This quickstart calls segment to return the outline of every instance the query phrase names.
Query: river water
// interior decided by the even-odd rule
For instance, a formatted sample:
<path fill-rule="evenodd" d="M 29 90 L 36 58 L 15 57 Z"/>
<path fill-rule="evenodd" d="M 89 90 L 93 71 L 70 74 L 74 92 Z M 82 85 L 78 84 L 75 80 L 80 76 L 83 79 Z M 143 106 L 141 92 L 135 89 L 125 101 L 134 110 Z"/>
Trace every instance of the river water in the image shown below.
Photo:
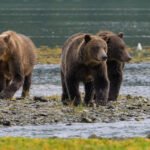
<path fill-rule="evenodd" d="M 121 94 L 128 94 L 141 96 L 150 97 L 150 63 L 142 63 L 136 64 L 132 63 L 134 64 L 127 64 L 125 67 L 123 84 L 121 88 Z M 56 95 L 60 95 L 61 93 L 60 71 L 60 66 L 58 65 L 48 65 L 44 64 L 46 65 L 36 65 L 34 70 L 33 77 L 33 83 L 31 89 L 31 95 L 34 96 L 43 96 Z M 20 91 L 15 95 L 19 96 L 20 92 Z M 81 85 L 81 89 L 82 91 L 82 87 Z"/>
<path fill-rule="evenodd" d="M 139 0 L 127 0 L 125 1 L 115 0 L 78 0 L 19 0 L 1 0 L 0 11 L 0 32 L 7 30 L 14 30 L 18 32 L 22 33 L 31 37 L 38 47 L 42 45 L 47 45 L 51 47 L 61 46 L 68 37 L 75 33 L 80 32 L 85 32 L 96 33 L 100 30 L 110 30 L 116 32 L 124 32 L 125 36 L 125 40 L 129 46 L 136 46 L 138 42 L 145 46 L 150 46 L 150 29 L 149 31 L 150 23 L 150 4 L 148 0 L 143 1 Z"/>
<path fill-rule="evenodd" d="M 13 136 L 30 137 L 47 138 L 51 137 L 70 138 L 79 137 L 86 138 L 94 134 L 97 136 L 111 138 L 119 138 L 136 137 L 141 136 L 139 137 L 144 137 L 150 134 L 150 119 L 146 119 L 148 120 L 140 121 L 127 121 L 112 123 L 90 123 L 92 124 L 86 123 L 75 123 L 71 125 L 61 124 L 42 125 L 40 126 L 28 126 L 20 127 L 18 126 L 14 127 L 4 128 L 0 130 L 0 136 Z"/>
<path fill-rule="evenodd" d="M 41 138 L 50 137 L 62 137 L 66 138 L 75 137 L 82 137 L 86 138 L 92 134 L 96 134 L 97 136 L 104 137 L 111 137 L 121 138 L 126 137 L 147 136 L 150 132 L 150 119 L 139 121 L 124 121 L 112 123 L 94 123 L 90 124 L 82 123 L 74 123 L 70 125 L 62 124 L 50 124 L 38 126 L 29 126 L 17 127 L 1 128 L 0 132 L 0 136 L 13 136 L 34 137 L 43 137 Z M 124 79 L 120 94 L 124 94 L 141 95 L 141 96 L 150 97 L 150 63 L 141 63 L 139 64 L 127 64 L 125 68 Z M 61 94 L 60 77 L 60 69 L 59 65 L 37 65 L 34 70 L 33 77 L 33 82 L 31 90 L 31 94 L 41 96 L 45 95 L 45 96 L 57 94 Z M 20 91 L 15 95 L 19 97 Z M 82 91 L 82 86 L 81 89 Z"/>

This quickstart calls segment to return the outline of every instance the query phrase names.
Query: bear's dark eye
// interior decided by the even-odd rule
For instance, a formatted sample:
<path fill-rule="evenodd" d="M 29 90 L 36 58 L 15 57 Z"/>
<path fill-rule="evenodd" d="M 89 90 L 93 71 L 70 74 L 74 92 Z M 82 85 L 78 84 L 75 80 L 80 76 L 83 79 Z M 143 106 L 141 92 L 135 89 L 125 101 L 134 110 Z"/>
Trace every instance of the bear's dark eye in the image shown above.
<path fill-rule="evenodd" d="M 120 46 L 121 51 L 122 50 L 125 49 L 125 46 Z"/>
<path fill-rule="evenodd" d="M 107 47 L 102 48 L 106 51 L 107 51 Z"/>

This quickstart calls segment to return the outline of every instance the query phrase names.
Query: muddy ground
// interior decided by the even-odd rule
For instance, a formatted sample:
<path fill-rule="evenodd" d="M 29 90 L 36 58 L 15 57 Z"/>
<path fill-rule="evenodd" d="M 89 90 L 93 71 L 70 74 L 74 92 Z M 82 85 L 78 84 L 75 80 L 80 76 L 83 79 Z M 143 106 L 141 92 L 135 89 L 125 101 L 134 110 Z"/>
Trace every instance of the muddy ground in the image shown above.
<path fill-rule="evenodd" d="M 148 98 L 138 97 L 134 97 L 129 95 L 127 96 L 121 96 L 117 102 L 110 102 L 106 105 L 108 106 L 104 106 L 94 107 L 96 106 L 88 107 L 82 106 L 82 105 L 77 107 L 69 106 L 63 106 L 60 100 L 60 97 L 56 96 L 48 97 L 39 97 L 23 99 L 4 100 L 0 100 L 0 127 L 6 126 L 25 125 L 42 125 L 48 123 L 48 124 L 53 123 L 58 123 L 56 122 L 70 124 L 76 122 L 83 122 L 87 123 L 100 122 L 113 122 L 120 121 L 135 120 L 139 121 L 146 118 L 150 118 L 150 99 Z"/>

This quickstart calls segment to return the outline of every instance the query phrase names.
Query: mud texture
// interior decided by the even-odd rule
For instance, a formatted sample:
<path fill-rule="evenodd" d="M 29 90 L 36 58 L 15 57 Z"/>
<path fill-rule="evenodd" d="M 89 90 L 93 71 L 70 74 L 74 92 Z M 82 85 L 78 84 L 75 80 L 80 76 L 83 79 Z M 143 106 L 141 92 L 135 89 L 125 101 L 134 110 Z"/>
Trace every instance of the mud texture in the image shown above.
<path fill-rule="evenodd" d="M 40 125 L 54 123 L 65 123 L 69 125 L 69 124 L 77 122 L 91 123 L 98 122 L 113 122 L 120 121 L 135 120 L 139 121 L 147 118 L 150 118 L 150 100 L 149 98 L 139 97 L 135 97 L 128 95 L 126 96 L 121 96 L 117 102 L 109 102 L 107 106 L 103 106 L 95 107 L 97 106 L 86 107 L 81 105 L 77 107 L 71 106 L 63 106 L 60 100 L 60 96 L 44 97 L 37 97 L 24 99 L 4 100 L 0 100 L 0 127 L 7 126 L 13 126 L 17 125 L 21 126 L 26 125 Z"/>

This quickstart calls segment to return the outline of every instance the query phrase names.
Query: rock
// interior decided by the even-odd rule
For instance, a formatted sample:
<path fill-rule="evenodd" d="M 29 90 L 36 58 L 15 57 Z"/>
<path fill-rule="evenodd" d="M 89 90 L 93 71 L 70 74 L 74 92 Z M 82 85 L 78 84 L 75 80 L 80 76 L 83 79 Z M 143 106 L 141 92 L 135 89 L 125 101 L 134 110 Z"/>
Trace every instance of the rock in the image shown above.
<path fill-rule="evenodd" d="M 91 101 L 88 106 L 89 107 L 97 108 L 96 107 L 96 103 L 93 101 Z"/>
<path fill-rule="evenodd" d="M 127 119 L 123 116 L 121 116 L 120 119 L 120 121 L 125 121 Z"/>
<path fill-rule="evenodd" d="M 143 101 L 144 103 L 148 103 L 148 100 L 144 98 Z"/>
<path fill-rule="evenodd" d="M 37 115 L 39 116 L 44 116 L 42 117 L 47 116 L 49 115 L 46 113 L 42 113 L 42 112 Z"/>
<path fill-rule="evenodd" d="M 146 137 L 146 138 L 150 139 L 150 132 Z"/>
<path fill-rule="evenodd" d="M 34 99 L 35 101 L 46 102 L 49 100 L 43 97 L 41 97 L 35 96 Z"/>
<path fill-rule="evenodd" d="M 99 137 L 95 134 L 90 135 L 88 138 L 90 139 L 93 138 L 91 139 L 95 138 L 94 139 Z"/>
<path fill-rule="evenodd" d="M 88 114 L 88 110 L 83 110 L 83 111 L 81 115 L 82 118 L 87 118 Z"/>
<path fill-rule="evenodd" d="M 91 119 L 87 117 L 86 118 L 82 117 L 84 118 L 81 118 L 81 122 L 84 123 L 92 123 L 93 122 L 92 119 Z"/>
<path fill-rule="evenodd" d="M 9 110 L 1 110 L 2 113 L 4 113 L 8 114 L 9 112 Z"/>
<path fill-rule="evenodd" d="M 136 121 L 140 121 L 144 119 L 145 118 L 139 117 L 135 118 Z"/>
<path fill-rule="evenodd" d="M 73 124 L 71 123 L 67 123 L 66 126 L 71 126 Z"/>
<path fill-rule="evenodd" d="M 48 139 L 56 139 L 60 137 L 57 136 L 53 136 Z"/>
<path fill-rule="evenodd" d="M 127 95 L 126 97 L 127 99 L 131 99 L 133 97 L 131 95 Z"/>
<path fill-rule="evenodd" d="M 139 108 L 143 106 L 143 104 L 139 103 L 137 105 L 138 109 Z"/>
<path fill-rule="evenodd" d="M 103 121 L 105 123 L 109 123 L 110 122 L 109 118 L 104 118 Z"/>
<path fill-rule="evenodd" d="M 137 108 L 137 106 L 133 106 L 129 105 L 130 106 L 125 106 L 130 110 L 138 109 Z"/>
<path fill-rule="evenodd" d="M 116 108 L 112 105 L 108 105 L 107 108 L 108 109 L 114 109 Z"/>
<path fill-rule="evenodd" d="M 11 126 L 11 122 L 8 120 L 4 120 L 2 123 L 3 126 Z"/>

